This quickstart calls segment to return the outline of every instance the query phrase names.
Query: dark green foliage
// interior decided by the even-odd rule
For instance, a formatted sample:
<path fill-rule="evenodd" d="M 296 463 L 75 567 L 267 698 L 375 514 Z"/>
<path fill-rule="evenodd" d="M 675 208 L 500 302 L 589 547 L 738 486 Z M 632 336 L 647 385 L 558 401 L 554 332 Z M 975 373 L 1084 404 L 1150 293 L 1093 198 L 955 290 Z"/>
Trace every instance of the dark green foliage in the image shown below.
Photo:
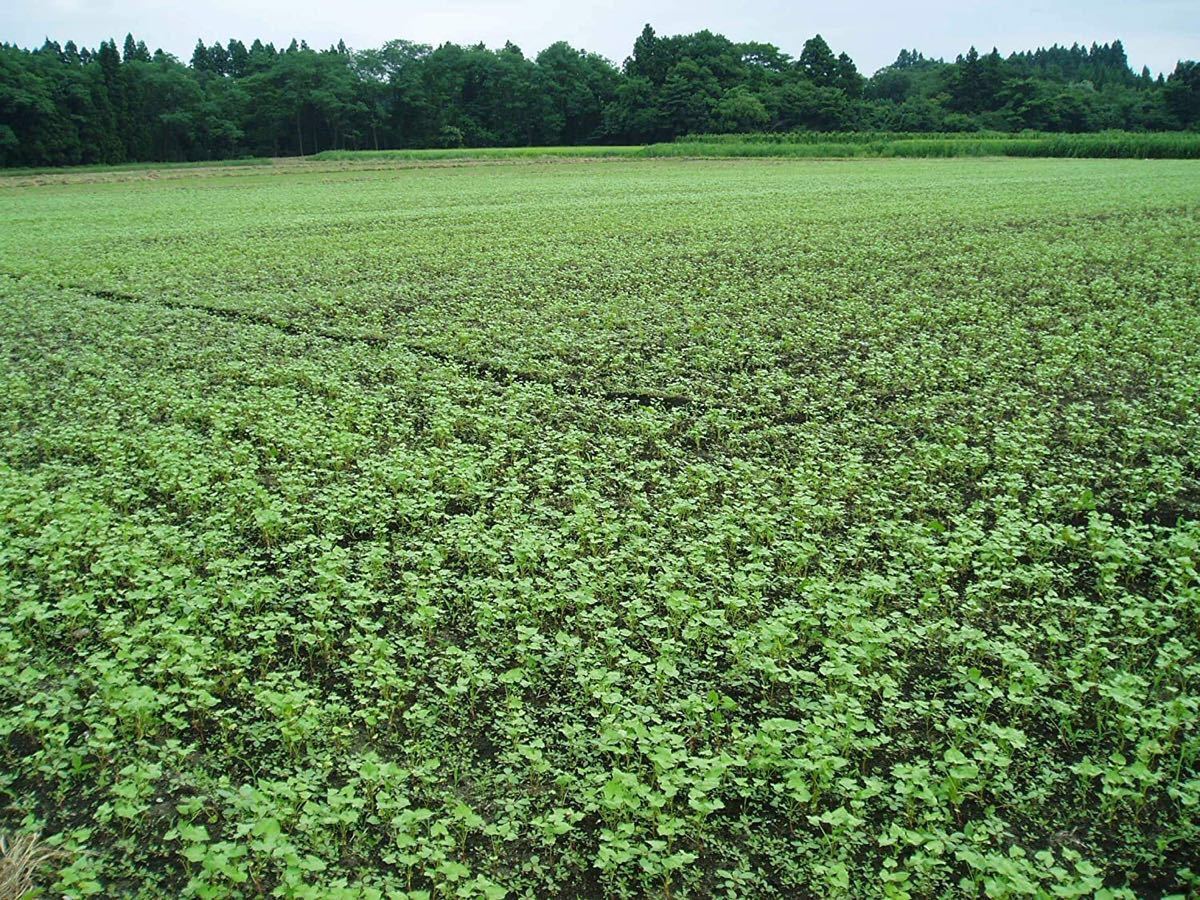
<path fill-rule="evenodd" d="M 819 87 L 836 87 L 839 81 L 839 68 L 837 59 L 824 39 L 819 34 L 806 41 L 797 63 L 800 69 L 811 83 Z"/>
<path fill-rule="evenodd" d="M 1115 129 L 1150 131 L 1195 128 L 1200 122 L 1200 89 L 1195 62 L 1182 61 L 1166 81 L 1131 72 L 1122 43 L 1040 49 L 1003 58 L 994 50 L 982 56 L 973 48 L 953 63 L 927 59 L 918 50 L 901 50 L 895 63 L 866 80 L 846 53 L 836 53 L 819 34 L 808 40 L 795 60 L 770 43 L 736 43 L 710 31 L 663 37 L 646 25 L 620 70 L 603 58 L 558 41 L 531 59 L 510 43 L 500 50 L 450 44 L 433 47 L 394 40 L 377 49 L 352 51 L 341 42 L 321 52 L 293 40 L 282 54 L 263 42 L 196 43 L 189 66 L 127 34 L 120 51 L 115 41 L 104 41 L 96 52 L 48 41 L 35 52 L 0 44 L 0 165 L 26 166 L 154 160 L 169 161 L 314 154 L 323 150 L 646 143 L 713 131 L 1022 131 L 1084 132 Z"/>
<path fill-rule="evenodd" d="M 1189 126 L 1200 126 L 1200 63 L 1192 61 L 1185 62 L 1181 61 L 1166 82 L 1165 94 L 1168 107 L 1179 122 Z"/>

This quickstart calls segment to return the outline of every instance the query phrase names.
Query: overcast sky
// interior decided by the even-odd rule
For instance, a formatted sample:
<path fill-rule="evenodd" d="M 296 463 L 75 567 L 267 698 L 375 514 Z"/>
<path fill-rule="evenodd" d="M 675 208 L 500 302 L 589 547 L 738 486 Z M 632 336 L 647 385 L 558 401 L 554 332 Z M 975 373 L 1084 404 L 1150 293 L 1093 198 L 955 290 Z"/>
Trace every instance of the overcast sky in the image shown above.
<path fill-rule="evenodd" d="M 579 0 L 565 4 L 550 0 L 339 0 L 311 3 L 298 0 L 194 0 L 174 3 L 157 0 L 5 0 L 0 6 L 0 40 L 25 46 L 40 45 L 45 36 L 92 47 L 111 35 L 120 42 L 126 31 L 187 60 L 198 36 L 209 42 L 236 37 L 249 44 L 256 36 L 282 47 L 294 36 L 322 48 L 342 39 L 353 48 L 373 47 L 395 37 L 434 45 L 446 41 L 502 46 L 509 38 L 531 56 L 557 39 L 599 53 L 620 64 L 646 21 L 660 34 L 685 33 L 707 28 L 735 39 L 771 42 L 795 57 L 808 37 L 820 32 L 836 52 L 847 51 L 866 75 L 891 62 L 902 46 L 950 59 L 973 44 L 985 51 L 996 45 L 1002 53 L 1055 43 L 1123 41 L 1132 65 L 1170 73 L 1179 58 L 1200 58 L 1200 2 L 1193 0 L 1013 0 L 1001 3 L 972 0 L 856 0 L 807 4 L 782 0 L 752 0 L 738 5 L 725 0 Z"/>

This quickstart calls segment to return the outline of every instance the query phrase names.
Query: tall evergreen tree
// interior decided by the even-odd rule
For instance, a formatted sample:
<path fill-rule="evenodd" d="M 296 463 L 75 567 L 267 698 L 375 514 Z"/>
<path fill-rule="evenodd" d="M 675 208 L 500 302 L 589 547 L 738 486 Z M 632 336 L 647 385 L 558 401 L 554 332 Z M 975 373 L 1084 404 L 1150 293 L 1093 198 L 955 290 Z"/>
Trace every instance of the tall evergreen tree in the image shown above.
<path fill-rule="evenodd" d="M 840 73 L 837 59 L 828 45 L 821 35 L 817 34 L 805 42 L 798 61 L 799 68 L 812 83 L 821 87 L 833 87 L 837 85 Z"/>
<path fill-rule="evenodd" d="M 208 49 L 202 40 L 198 40 L 192 54 L 190 65 L 193 70 L 198 73 L 205 73 L 210 72 L 212 68 Z"/>

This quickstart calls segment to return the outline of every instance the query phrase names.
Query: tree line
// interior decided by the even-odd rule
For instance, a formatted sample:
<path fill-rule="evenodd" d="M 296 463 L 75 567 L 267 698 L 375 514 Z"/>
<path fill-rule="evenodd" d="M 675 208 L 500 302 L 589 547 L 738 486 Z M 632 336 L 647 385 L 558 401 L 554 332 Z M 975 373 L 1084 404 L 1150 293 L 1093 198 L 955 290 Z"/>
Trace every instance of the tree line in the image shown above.
<path fill-rule="evenodd" d="M 655 142 L 690 133 L 782 130 L 1015 131 L 1175 130 L 1200 128 L 1200 65 L 1182 60 L 1167 78 L 1131 70 L 1122 43 L 1054 46 L 1006 56 L 971 49 L 950 62 L 907 49 L 869 79 L 817 34 L 793 58 L 770 43 L 739 43 L 708 31 L 661 37 L 647 24 L 622 67 L 560 41 L 530 58 L 511 42 L 498 50 L 447 43 L 434 47 L 395 39 L 376 49 L 350 50 L 342 43 L 320 51 L 294 40 L 282 50 L 262 41 L 197 44 L 188 64 L 127 34 L 121 49 L 110 39 L 94 50 L 48 40 L 36 50 L 0 43 L 0 164 L 8 166 L 191 160 L 312 154 L 321 150 Z"/>

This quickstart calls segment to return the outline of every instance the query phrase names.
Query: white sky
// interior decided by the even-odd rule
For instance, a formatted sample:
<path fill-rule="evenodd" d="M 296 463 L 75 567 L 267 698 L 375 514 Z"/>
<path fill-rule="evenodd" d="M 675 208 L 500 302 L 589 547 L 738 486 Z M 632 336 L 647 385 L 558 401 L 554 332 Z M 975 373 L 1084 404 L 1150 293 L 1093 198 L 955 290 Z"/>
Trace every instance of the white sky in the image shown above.
<path fill-rule="evenodd" d="M 1132 65 L 1170 73 L 1179 58 L 1200 58 L 1200 2 L 1196 0 L 1014 0 L 992 3 L 975 0 L 857 0 L 813 3 L 760 0 L 738 4 L 722 0 L 620 0 L 559 3 L 552 0 L 440 0 L 418 3 L 405 0 L 342 0 L 317 3 L 294 0 L 199 0 L 175 3 L 146 0 L 6 0 L 0 7 L 0 41 L 38 47 L 45 37 L 92 47 L 110 36 L 120 40 L 130 30 L 153 50 L 159 46 L 187 61 L 198 36 L 208 42 L 236 37 L 249 44 L 256 36 L 282 47 L 294 37 L 323 48 L 342 38 L 353 48 L 372 47 L 396 37 L 434 45 L 446 41 L 501 46 L 509 38 L 530 56 L 557 39 L 600 53 L 619 64 L 629 53 L 636 36 L 647 21 L 662 35 L 709 29 L 733 39 L 772 42 L 795 57 L 809 36 L 820 32 L 836 52 L 847 51 L 866 75 L 891 62 L 903 46 L 950 59 L 973 44 L 983 51 L 995 46 L 1003 53 L 1055 43 L 1123 41 Z"/>

